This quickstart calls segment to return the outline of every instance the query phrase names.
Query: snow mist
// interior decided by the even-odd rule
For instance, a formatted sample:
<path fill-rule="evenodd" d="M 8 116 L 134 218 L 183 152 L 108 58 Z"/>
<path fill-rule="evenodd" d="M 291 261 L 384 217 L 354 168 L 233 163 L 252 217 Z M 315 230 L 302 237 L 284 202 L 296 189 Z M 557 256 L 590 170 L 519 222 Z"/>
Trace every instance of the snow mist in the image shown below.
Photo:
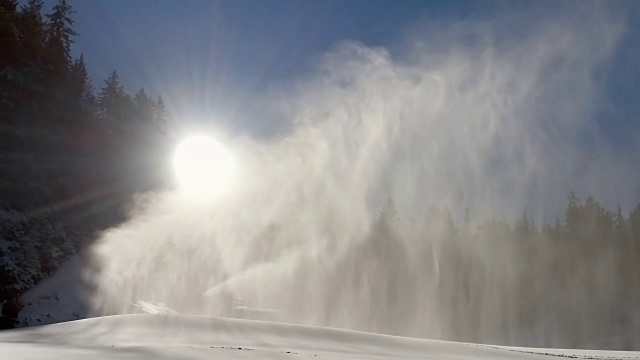
<path fill-rule="evenodd" d="M 233 184 L 223 195 L 201 200 L 183 196 L 178 191 L 142 196 L 130 221 L 105 232 L 92 250 L 92 264 L 84 270 L 91 287 L 91 307 L 94 315 L 137 312 L 141 303 L 162 304 L 178 312 L 218 316 L 238 316 L 240 310 L 281 321 L 456 340 L 452 324 L 459 321 L 441 295 L 446 292 L 459 296 L 447 280 L 456 276 L 440 271 L 446 258 L 437 235 L 431 241 L 413 235 L 426 227 L 433 234 L 447 232 L 445 221 L 424 221 L 431 205 L 451 208 L 456 222 L 461 223 L 465 207 L 479 218 L 497 217 L 512 220 L 526 210 L 534 219 L 551 221 L 562 211 L 568 191 L 574 190 L 625 205 L 639 180 L 637 171 L 630 170 L 633 156 L 615 157 L 606 142 L 598 139 L 593 115 L 601 104 L 596 76 L 614 52 L 623 27 L 593 12 L 529 22 L 522 14 L 512 14 L 496 21 L 437 22 L 421 28 L 408 38 L 406 50 L 391 53 L 384 48 L 372 48 L 356 42 L 344 42 L 325 54 L 317 73 L 266 96 L 292 130 L 268 141 L 248 138 L 225 141 L 238 164 Z M 509 309 L 497 308 L 488 301 L 479 317 L 489 322 L 513 320 Z M 467 256 L 480 258 L 489 270 L 499 253 L 473 246 L 462 250 Z M 378 224 L 383 207 L 393 207 L 398 224 Z M 518 338 L 493 338 L 489 327 L 479 340 L 518 344 Z M 520 266 L 513 263 L 513 272 L 500 275 L 507 285 Z M 392 245 L 383 241 L 385 231 L 397 239 Z M 520 31 L 503 31 L 514 26 Z"/>

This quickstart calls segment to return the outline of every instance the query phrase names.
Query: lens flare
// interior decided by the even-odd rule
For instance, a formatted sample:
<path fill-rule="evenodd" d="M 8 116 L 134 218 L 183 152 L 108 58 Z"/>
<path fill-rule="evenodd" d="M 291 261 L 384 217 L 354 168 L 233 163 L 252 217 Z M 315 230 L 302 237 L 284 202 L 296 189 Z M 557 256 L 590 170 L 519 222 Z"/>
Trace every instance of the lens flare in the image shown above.
<path fill-rule="evenodd" d="M 173 159 L 173 165 L 181 190 L 190 194 L 218 194 L 228 189 L 229 184 L 232 176 L 234 165 L 233 158 L 227 150 L 221 143 L 210 137 L 203 135 L 197 135 L 189 137 L 179 144 L 175 152 Z"/>

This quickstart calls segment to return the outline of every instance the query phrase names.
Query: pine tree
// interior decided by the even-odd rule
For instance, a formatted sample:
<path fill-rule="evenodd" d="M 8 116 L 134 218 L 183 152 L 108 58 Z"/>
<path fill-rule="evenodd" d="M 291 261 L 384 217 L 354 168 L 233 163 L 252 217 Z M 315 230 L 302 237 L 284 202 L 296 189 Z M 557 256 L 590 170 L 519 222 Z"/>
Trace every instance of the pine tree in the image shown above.
<path fill-rule="evenodd" d="M 579 198 L 572 191 L 568 197 L 568 204 L 565 210 L 565 224 L 567 232 L 573 232 L 577 231 L 580 227 L 581 223 L 580 208 L 581 207 Z"/>
<path fill-rule="evenodd" d="M 161 133 L 166 135 L 168 130 L 168 117 L 164 102 L 162 96 L 160 95 L 157 100 L 154 104 L 154 122 L 157 127 Z"/>
<path fill-rule="evenodd" d="M 9 13 L 10 14 L 15 14 L 17 10 L 18 2 L 17 0 L 0 0 L 0 9 L 5 11 Z"/>
<path fill-rule="evenodd" d="M 629 227 L 635 252 L 636 257 L 640 260 L 640 205 L 639 203 L 631 213 L 629 217 Z"/>
<path fill-rule="evenodd" d="M 73 96 L 81 102 L 85 106 L 93 106 L 95 103 L 94 89 L 86 67 L 83 54 L 75 61 L 71 68 L 70 79 L 70 89 Z"/>
<path fill-rule="evenodd" d="M 46 33 L 45 52 L 48 70 L 53 81 L 60 81 L 65 79 L 71 64 L 71 45 L 73 42 L 72 37 L 77 35 L 71 28 L 73 21 L 69 16 L 74 13 L 69 4 L 64 0 L 59 0 L 57 4 L 53 7 L 53 13 L 46 15 L 48 21 L 46 25 Z"/>
<path fill-rule="evenodd" d="M 619 233 L 623 232 L 625 229 L 625 220 L 620 206 L 618 206 L 616 212 L 614 216 L 614 230 Z"/>
<path fill-rule="evenodd" d="M 43 0 L 29 0 L 26 6 L 23 6 L 19 15 L 19 29 L 22 36 L 21 41 L 21 47 L 22 51 L 21 55 L 22 61 L 31 66 L 35 67 L 39 65 L 44 51 L 45 37 L 45 26 L 43 17 L 41 13 L 44 5 Z"/>
<path fill-rule="evenodd" d="M 113 120 L 117 119 L 122 121 L 127 113 L 127 106 L 130 101 L 123 87 L 120 82 L 117 72 L 114 70 L 105 81 L 104 85 L 98 98 L 99 111 L 101 116 L 106 119 Z"/>
<path fill-rule="evenodd" d="M 136 109 L 136 118 L 140 121 L 148 125 L 152 125 L 154 118 L 154 103 L 150 96 L 148 95 L 143 87 L 135 94 L 134 98 L 134 102 Z"/>
<path fill-rule="evenodd" d="M 12 67 L 17 65 L 19 48 L 19 33 L 16 24 L 16 12 L 18 4 L 17 0 L 0 0 L 0 71 L 7 67 Z"/>

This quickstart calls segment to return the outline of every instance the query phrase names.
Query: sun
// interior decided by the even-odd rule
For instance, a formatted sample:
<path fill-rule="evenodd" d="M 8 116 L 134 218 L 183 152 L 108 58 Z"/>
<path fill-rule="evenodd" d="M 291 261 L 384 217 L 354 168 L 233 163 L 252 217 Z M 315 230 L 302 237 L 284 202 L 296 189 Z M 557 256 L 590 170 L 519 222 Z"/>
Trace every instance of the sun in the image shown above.
<path fill-rule="evenodd" d="M 186 138 L 178 145 L 175 151 L 173 159 L 173 165 L 175 173 L 181 189 L 190 194 L 218 194 L 224 192 L 229 186 L 233 172 L 234 166 L 234 162 L 232 156 L 222 144 L 209 136 L 201 135 L 197 135 Z"/>

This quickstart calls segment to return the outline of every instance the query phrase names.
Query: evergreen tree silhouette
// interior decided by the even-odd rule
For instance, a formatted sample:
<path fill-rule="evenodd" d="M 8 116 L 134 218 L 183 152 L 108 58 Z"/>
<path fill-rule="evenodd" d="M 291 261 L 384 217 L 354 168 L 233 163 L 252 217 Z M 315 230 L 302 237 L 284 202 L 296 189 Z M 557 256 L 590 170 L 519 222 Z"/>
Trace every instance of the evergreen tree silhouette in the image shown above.
<path fill-rule="evenodd" d="M 58 3 L 52 8 L 53 12 L 46 15 L 47 21 L 45 31 L 45 51 L 46 62 L 45 69 L 48 73 L 49 79 L 54 82 L 60 82 L 66 80 L 71 63 L 71 45 L 73 42 L 73 37 L 77 35 L 71 27 L 74 22 L 70 17 L 74 12 L 66 0 L 58 0 Z"/>

